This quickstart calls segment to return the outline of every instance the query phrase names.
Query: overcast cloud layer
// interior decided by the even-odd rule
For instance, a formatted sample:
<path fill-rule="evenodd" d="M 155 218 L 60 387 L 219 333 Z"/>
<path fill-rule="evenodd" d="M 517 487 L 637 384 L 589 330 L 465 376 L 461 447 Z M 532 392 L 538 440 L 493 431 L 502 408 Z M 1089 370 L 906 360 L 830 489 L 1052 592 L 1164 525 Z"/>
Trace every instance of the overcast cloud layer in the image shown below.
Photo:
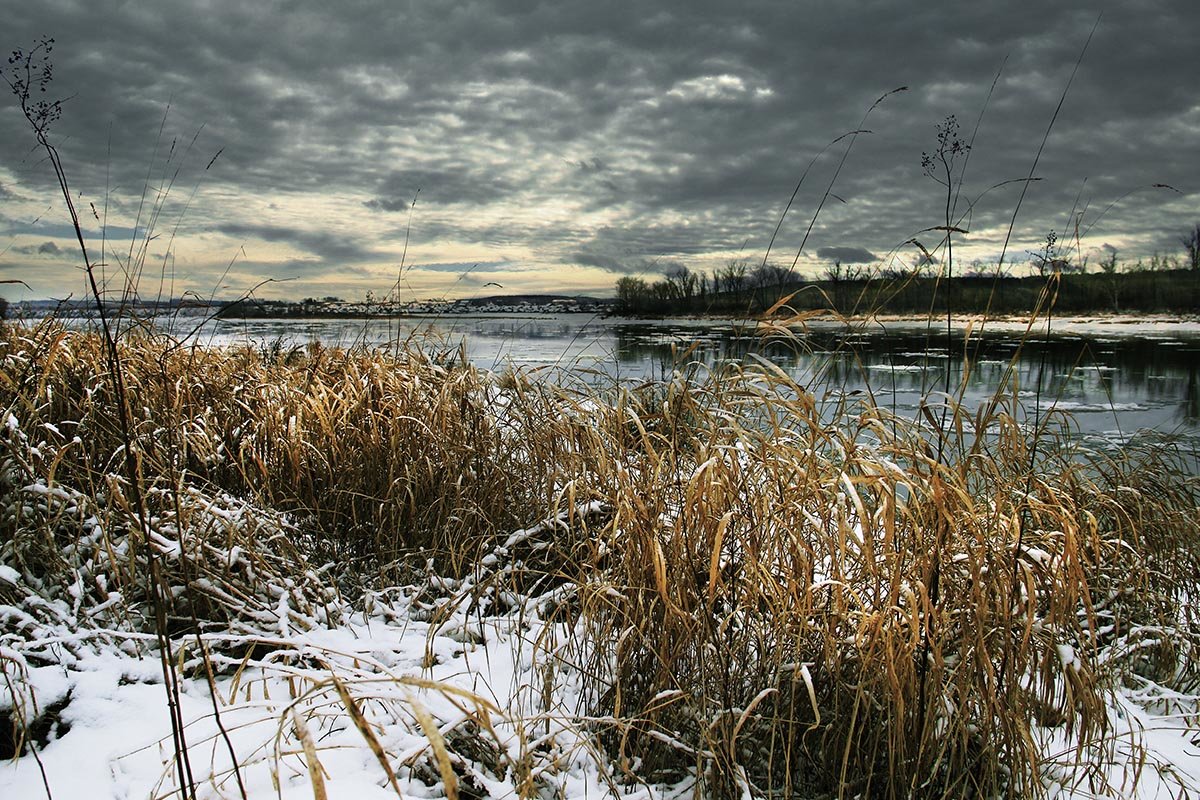
<path fill-rule="evenodd" d="M 70 97 L 53 131 L 98 252 L 102 228 L 107 275 L 141 263 L 143 289 L 233 296 L 267 278 L 266 296 L 385 294 L 398 282 L 407 296 L 464 296 L 497 290 L 607 293 L 622 274 L 653 276 L 676 263 L 709 270 L 738 257 L 760 263 L 793 189 L 811 165 L 771 251 L 771 260 L 817 276 L 833 261 L 912 264 L 919 256 L 913 237 L 934 250 L 944 218 L 944 189 L 922 172 L 922 152 L 935 150 L 938 123 L 957 114 L 961 140 L 973 140 L 958 206 L 957 260 L 996 262 L 1037 150 L 1097 17 L 1101 16 L 1023 200 L 1007 258 L 1020 270 L 1051 228 L 1071 242 L 1078 224 L 1080 257 L 1095 263 L 1107 243 L 1125 260 L 1179 252 L 1178 237 L 1200 217 L 1200 6 L 1192 0 L 1106 2 L 902 4 L 887 2 L 338 2 L 0 0 L 4 49 L 28 48 L 44 35 L 55 37 L 53 97 Z M 33 291 L 4 286 L 8 297 L 79 295 L 83 285 L 65 211 L 25 121 L 10 97 L 0 109 L 0 279 L 24 279 Z M 832 180 L 832 190 L 805 241 L 806 231 Z M 867 133 L 831 141 L 861 126 Z"/>

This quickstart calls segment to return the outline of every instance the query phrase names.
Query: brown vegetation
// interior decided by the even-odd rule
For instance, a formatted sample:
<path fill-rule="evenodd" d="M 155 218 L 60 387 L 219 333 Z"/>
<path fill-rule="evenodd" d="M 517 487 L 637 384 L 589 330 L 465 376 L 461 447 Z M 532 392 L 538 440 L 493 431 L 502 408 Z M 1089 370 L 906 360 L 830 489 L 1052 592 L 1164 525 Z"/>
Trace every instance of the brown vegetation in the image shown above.
<path fill-rule="evenodd" d="M 576 631 L 575 648 L 596 735 L 632 780 L 667 780 L 693 770 L 713 795 L 1039 796 L 1047 769 L 1038 737 L 1056 729 L 1080 743 L 1103 741 L 1110 725 L 1105 698 L 1124 680 L 1195 690 L 1196 622 L 1186 600 L 1200 571 L 1200 488 L 1192 465 L 1166 442 L 1108 457 L 1072 451 L 1069 440 L 1026 428 L 1003 391 L 990 413 L 950 408 L 942 425 L 902 420 L 866 403 L 832 410 L 777 370 L 745 366 L 716 376 L 686 365 L 665 382 L 600 390 L 559 388 L 516 373 L 496 381 L 444 353 L 408 347 L 396 355 L 311 348 L 290 353 L 189 348 L 146 336 L 121 342 L 137 461 L 152 528 L 182 543 L 162 564 L 171 634 L 253 622 L 261 581 L 283 583 L 313 624 L 337 624 L 331 575 L 344 598 L 420 573 L 432 557 L 440 574 L 464 575 L 481 613 L 504 613 L 501 596 L 552 597 L 545 608 Z M 34 330 L 6 327 L 0 340 L 3 410 L 0 553 L 48 598 L 68 596 L 83 557 L 93 578 L 83 600 L 133 628 L 147 627 L 143 545 L 174 551 L 167 539 L 142 541 L 119 470 L 122 445 L 101 339 L 48 323 Z M 251 516 L 251 524 L 221 529 L 197 511 L 215 506 Z M 511 532 L 557 518 L 536 546 L 511 540 Z M 205 555 L 238 546 L 254 569 Z M 566 664 L 546 659 L 548 686 Z M 83 522 L 104 519 L 99 539 Z"/>

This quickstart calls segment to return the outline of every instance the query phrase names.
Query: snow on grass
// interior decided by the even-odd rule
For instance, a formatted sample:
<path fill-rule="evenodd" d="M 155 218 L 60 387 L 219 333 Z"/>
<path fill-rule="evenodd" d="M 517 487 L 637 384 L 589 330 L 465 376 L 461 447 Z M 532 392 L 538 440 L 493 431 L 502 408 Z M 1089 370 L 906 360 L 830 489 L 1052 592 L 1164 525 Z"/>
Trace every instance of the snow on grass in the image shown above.
<path fill-rule="evenodd" d="M 417 424 L 410 449 L 395 447 L 396 421 L 430 417 L 424 404 L 381 406 L 422 379 L 402 376 L 394 390 L 355 400 L 339 361 L 317 380 L 314 361 L 290 379 L 272 377 L 292 397 L 351 398 L 343 411 L 300 412 L 276 399 L 240 456 L 271 444 L 296 461 L 293 482 L 317 488 L 299 512 L 321 507 L 333 488 L 383 508 L 409 501 L 389 488 L 339 482 L 370 443 L 345 444 L 368 407 L 381 420 L 375 468 L 421 460 L 439 468 L 412 507 L 443 507 L 434 535 L 394 554 L 404 563 L 356 559 L 341 525 L 302 525 L 264 499 L 193 475 L 235 455 L 207 425 L 247 410 L 241 401 L 218 407 L 205 392 L 177 417 L 196 430 L 188 469 L 177 464 L 149 410 L 139 449 L 145 465 L 170 464 L 164 474 L 145 473 L 144 515 L 132 514 L 108 448 L 83 461 L 82 425 L 113 416 L 101 405 L 64 420 L 42 395 L 14 404 L 0 437 L 0 745 L 22 755 L 0 763 L 0 798 L 160 798 L 192 783 L 199 798 L 588 797 L 766 796 L 774 780 L 768 761 L 795 759 L 797 795 L 814 773 L 823 791 L 840 780 L 952 789 L 986 768 L 989 791 L 1029 796 L 1027 776 L 1051 797 L 1178 796 L 1200 791 L 1194 626 L 1194 497 L 1182 473 L 1120 470 L 1104 486 L 1081 483 L 1077 471 L 1037 473 L 1018 427 L 1000 420 L 999 456 L 973 453 L 958 466 L 932 462 L 924 432 L 869 413 L 856 419 L 875 439 L 820 426 L 816 407 L 788 381 L 756 391 L 766 374 L 698 391 L 681 377 L 621 397 L 616 411 L 598 400 L 546 403 L 515 375 L 505 395 L 430 369 L 453 425 Z M 177 699 L 188 761 L 177 765 L 168 700 Z M 407 531 L 411 517 L 369 516 L 358 529 Z M 347 458 L 314 467 L 300 456 L 339 447 Z M 279 459 L 239 475 L 274 480 L 289 461 Z M 462 439 L 470 445 L 457 460 L 426 450 Z M 981 680 L 1009 648 L 1016 655 L 997 681 Z M 393 364 L 366 362 L 362 376 L 398 375 Z M 436 552 L 441 542 L 459 546 L 460 562 Z M 498 521 L 523 496 L 541 499 Z M 973 429 L 951 406 L 946 424 Z M 455 542 L 486 522 L 477 544 Z M 229 443 L 250 423 L 237 417 Z M 765 430 L 764 411 L 784 419 Z M 910 748 L 914 730 L 929 746 Z"/>
<path fill-rule="evenodd" d="M 531 786 L 560 797 L 599 797 L 611 794 L 615 779 L 589 743 L 579 718 L 578 678 L 568 670 L 550 695 L 543 694 L 540 661 L 555 655 L 541 649 L 550 638 L 569 639 L 570 630 L 551 631 L 533 604 L 520 615 L 470 619 L 465 610 L 444 602 L 435 621 L 427 621 L 415 587 L 372 597 L 373 613 L 353 615 L 337 628 L 312 630 L 275 638 L 255 637 L 256 651 L 240 660 L 221 653 L 229 643 L 226 634 L 206 635 L 212 667 L 221 674 L 209 685 L 196 651 L 181 640 L 179 658 L 190 676 L 181 682 L 181 708 L 198 797 L 241 797 L 238 776 L 250 796 L 312 797 L 308 765 L 291 715 L 296 714 L 314 739 L 329 799 L 396 797 L 392 781 L 405 797 L 444 797 L 445 787 L 421 715 L 428 713 L 449 752 L 461 795 L 516 798 Z M 171 733 L 159 661 L 155 654 L 129 655 L 104 643 L 67 664 L 28 666 L 20 676 L 6 666 L 6 677 L 22 682 L 28 712 L 67 700 L 38 751 L 0 764 L 0 797 L 44 797 L 43 768 L 52 798 L 149 798 L 167 795 L 179 785 L 172 761 Z M 355 722 L 348 700 L 362 718 L 369 735 Z M 371 737 L 385 756 L 386 769 L 373 751 Z M 213 694 L 220 710 L 220 726 L 213 712 Z"/>
<path fill-rule="evenodd" d="M 310 732 L 330 799 L 447 796 L 429 735 L 422 729 L 420 714 L 428 713 L 449 750 L 460 796 L 501 797 L 537 796 L 571 798 L 675 796 L 687 786 L 629 786 L 590 740 L 580 708 L 579 676 L 564 665 L 557 685 L 545 688 L 538 664 L 554 655 L 541 647 L 549 632 L 568 640 L 571 630 L 549 631 L 535 604 L 526 604 L 522 614 L 471 620 L 462 607 L 451 608 L 436 622 L 425 621 L 417 587 L 373 596 L 373 613 L 352 615 L 342 626 L 256 641 L 265 650 L 242 659 L 212 658 L 220 674 L 211 684 L 196 672 L 195 653 L 181 654 L 192 675 L 181 683 L 181 707 L 191 767 L 199 798 L 224 798 L 247 797 L 312 798 L 310 772 L 292 715 Z M 6 677 L 24 681 L 23 692 L 39 709 L 67 700 L 38 752 L 0 764 L 0 797 L 31 798 L 57 798 L 162 798 L 177 790 L 170 731 L 159 661 L 153 654 L 129 655 L 107 643 L 71 663 L 30 666 L 22 677 L 6 667 Z M 1109 710 L 1113 734 L 1106 740 L 1081 747 L 1057 728 L 1038 728 L 1047 757 L 1043 782 L 1050 797 L 1102 797 L 1115 788 L 1127 792 L 1137 776 L 1137 791 L 1123 796 L 1150 798 L 1179 796 L 1181 787 L 1200 787 L 1200 754 L 1194 726 L 1195 699 L 1157 689 L 1145 697 L 1127 689 L 1114 693 Z M 346 706 L 349 698 L 371 733 L 366 736 Z M 213 711 L 213 694 L 220 710 L 219 722 Z"/>

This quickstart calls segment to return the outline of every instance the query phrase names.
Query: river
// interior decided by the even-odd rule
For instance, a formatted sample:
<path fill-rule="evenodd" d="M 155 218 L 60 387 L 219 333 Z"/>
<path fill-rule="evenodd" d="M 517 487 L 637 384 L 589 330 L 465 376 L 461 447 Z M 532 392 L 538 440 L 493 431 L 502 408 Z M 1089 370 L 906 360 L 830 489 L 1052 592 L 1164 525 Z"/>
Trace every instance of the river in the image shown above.
<path fill-rule="evenodd" d="M 1025 416 L 1042 418 L 1049 409 L 1069 411 L 1080 434 L 1124 441 L 1139 430 L 1150 429 L 1200 442 L 1200 324 L 1149 320 L 1065 320 L 1039 323 L 1029 332 L 1020 320 L 976 326 L 968 339 L 966 321 L 956 321 L 948 338 L 944 321 L 896 320 L 849 326 L 824 321 L 793 329 L 789 337 L 769 336 L 753 323 L 724 320 L 643 320 L 571 314 L 532 316 L 498 314 L 359 320 L 341 318 L 214 320 L 201 330 L 197 341 L 214 344 L 249 343 L 262 348 L 288 349 L 318 342 L 328 346 L 388 347 L 399 341 L 420 340 L 433 349 L 451 353 L 462 347 L 471 363 L 490 370 L 525 369 L 554 380 L 645 380 L 669 375 L 680 362 L 695 362 L 711 368 L 756 354 L 771 361 L 823 399 L 870 394 L 877 403 L 909 416 L 924 402 L 937 401 L 949 380 L 952 395 L 958 397 L 965 367 L 968 371 L 961 401 L 970 409 L 989 399 L 1003 380 L 1015 389 Z"/>

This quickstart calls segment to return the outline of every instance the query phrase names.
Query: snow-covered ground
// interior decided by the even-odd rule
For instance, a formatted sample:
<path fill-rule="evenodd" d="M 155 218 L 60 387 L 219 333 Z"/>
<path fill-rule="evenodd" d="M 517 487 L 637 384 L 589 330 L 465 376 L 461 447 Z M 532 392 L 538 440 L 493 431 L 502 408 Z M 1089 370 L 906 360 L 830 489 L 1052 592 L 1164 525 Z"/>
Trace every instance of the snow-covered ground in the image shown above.
<path fill-rule="evenodd" d="M 261 797 L 359 799 L 397 797 L 513 797 L 536 794 L 547 797 L 657 797 L 663 790 L 628 785 L 597 754 L 580 713 L 581 674 L 571 667 L 579 641 L 577 632 L 543 619 L 541 610 L 558 602 L 562 590 L 520 604 L 511 614 L 487 615 L 470 603 L 470 583 L 429 576 L 418 585 L 366 594 L 356 602 L 314 613 L 293 607 L 296 595 L 280 591 L 272 621 L 251 610 L 252 625 L 174 640 L 173 661 L 181 667 L 178 694 L 190 779 L 199 798 Z M 36 745 L 17 759 L 0 762 L 0 798 L 158 798 L 176 794 L 180 783 L 163 669 L 152 636 L 120 629 L 91 629 L 71 603 L 31 601 L 39 613 L 0 604 L 4 635 L 0 655 L 7 691 L 0 693 L 0 708 L 42 721 Z M 21 577 L 7 566 L 0 576 L 12 588 Z M 553 686 L 545 683 L 547 661 L 555 663 Z M 545 528 L 536 528 L 513 535 L 513 543 Z"/>
<path fill-rule="evenodd" d="M 288 541 L 300 533 L 279 514 L 227 496 L 186 489 L 168 499 L 149 497 L 156 512 L 144 541 L 132 542 L 131 524 L 84 492 L 38 476 L 59 466 L 58 451 L 30 438 L 11 412 L 0 431 L 21 443 L 3 497 L 6 528 L 0 572 L 0 721 L 26 720 L 33 740 L 18 758 L 0 761 L 0 799 L 106 800 L 178 797 L 180 784 L 194 784 L 197 798 L 371 798 L 400 797 L 683 798 L 697 795 L 696 780 L 649 785 L 639 781 L 636 764 L 613 763 L 598 739 L 621 721 L 587 716 L 610 677 L 597 668 L 588 631 L 575 614 L 560 613 L 576 588 L 566 578 L 523 596 L 478 593 L 481 579 L 520 569 L 513 553 L 552 542 L 560 518 L 514 532 L 465 579 L 453 580 L 428 571 L 389 591 L 364 591 L 338 585 L 339 565 L 304 564 Z M 1044 758 L 1041 778 L 1050 797 L 1200 797 L 1199 700 L 1131 674 L 1129 682 L 1106 693 L 1107 736 L 1081 744 L 1059 727 L 1032 729 Z M 179 611 L 165 669 L 141 580 L 120 584 L 122 570 L 144 574 L 165 569 L 186 610 L 209 608 L 200 636 L 181 629 Z M 47 554 L 36 539 L 42 534 L 59 548 L 52 558 L 19 560 L 13 553 Z M 1063 677 L 1077 666 L 1071 649 L 1059 646 Z M 181 731 L 174 733 L 170 702 L 177 698 Z M 580 515 L 602 510 L 592 504 L 573 510 Z"/>
<path fill-rule="evenodd" d="M 199 797 L 226 798 L 245 796 L 313 797 L 312 777 L 304 759 L 303 731 L 312 739 L 328 798 L 432 797 L 445 795 L 427 722 L 432 719 L 439 737 L 450 742 L 463 796 L 517 797 L 526 779 L 561 797 L 603 797 L 612 779 L 574 728 L 570 687 L 562 685 L 548 707 L 543 705 L 533 670 L 535 646 L 530 636 L 542 633 L 533 608 L 523 627 L 507 617 L 467 624 L 461 613 L 438 625 L 412 620 L 410 599 L 399 595 L 335 629 L 289 634 L 260 644 L 278 649 L 248 658 L 211 684 L 200 676 L 181 681 L 180 700 L 191 769 Z M 151 798 L 169 795 L 177 784 L 166 696 L 159 659 L 108 647 L 66 663 L 20 669 L 15 652 L 5 671 L 31 709 L 64 704 L 46 743 L 35 752 L 0 765 L 0 796 L 7 798 Z M 371 736 L 386 755 L 390 776 L 372 751 Z M 355 704 L 369 733 L 356 726 L 349 704 Z"/>
<path fill-rule="evenodd" d="M 429 593 L 416 588 L 367 597 L 364 607 L 333 629 L 295 630 L 281 604 L 278 637 L 258 637 L 259 649 L 239 661 L 223 656 L 211 659 L 222 675 L 209 684 L 195 650 L 181 640 L 177 659 L 187 662 L 193 675 L 180 683 L 180 706 L 192 775 L 200 798 L 314 797 L 314 779 L 332 800 L 446 796 L 437 750 L 448 753 L 460 796 L 473 797 L 622 798 L 692 796 L 692 785 L 650 786 L 633 784 L 594 747 L 579 712 L 580 675 L 569 667 L 570 631 L 556 629 L 540 617 L 538 603 L 525 603 L 519 614 L 480 619 L 447 597 L 431 605 L 420 598 Z M 24 654 L 11 648 L 2 652 L 6 678 L 27 710 L 60 707 L 42 745 L 16 760 L 0 763 L 0 797 L 17 799 L 49 797 L 55 800 L 168 797 L 178 785 L 161 663 L 154 655 L 139 652 L 137 636 L 67 634 L 75 639 L 60 663 L 24 667 Z M 1200 787 L 1200 739 L 1188 723 L 1195 699 L 1127 688 L 1114 695 L 1109 709 L 1111 741 L 1082 749 L 1057 733 L 1044 730 L 1043 751 L 1052 758 L 1043 777 L 1050 797 L 1179 797 Z M 537 661 L 560 657 L 557 685 L 547 686 Z M 34 646 L 42 656 L 62 645 L 45 639 Z M 305 738 L 315 752 L 317 768 L 305 756 Z M 209 642 L 220 643 L 223 634 L 209 634 Z"/>

